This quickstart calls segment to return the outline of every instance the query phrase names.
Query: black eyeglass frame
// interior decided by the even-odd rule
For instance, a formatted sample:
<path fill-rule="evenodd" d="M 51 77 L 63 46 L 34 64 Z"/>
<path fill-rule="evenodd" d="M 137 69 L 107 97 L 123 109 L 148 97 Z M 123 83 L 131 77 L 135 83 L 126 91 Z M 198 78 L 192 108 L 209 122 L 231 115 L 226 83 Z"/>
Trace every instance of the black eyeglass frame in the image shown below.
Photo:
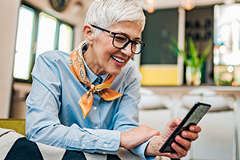
<path fill-rule="evenodd" d="M 125 48 L 130 42 L 131 44 L 131 49 L 132 53 L 136 54 L 140 54 L 145 46 L 146 44 L 144 42 L 140 41 L 138 41 L 142 46 L 140 51 L 136 53 L 135 52 L 134 53 L 132 49 L 133 43 L 137 42 L 133 40 L 132 40 L 128 37 L 125 35 L 124 36 L 128 38 L 128 42 L 125 43 L 123 47 L 116 47 L 114 44 L 114 40 L 115 36 L 119 34 L 122 35 L 124 34 L 109 31 L 109 30 L 99 27 L 95 25 L 89 24 L 93 27 L 96 28 L 111 34 L 114 36 L 112 41 L 112 45 L 116 48 L 121 49 Z"/>

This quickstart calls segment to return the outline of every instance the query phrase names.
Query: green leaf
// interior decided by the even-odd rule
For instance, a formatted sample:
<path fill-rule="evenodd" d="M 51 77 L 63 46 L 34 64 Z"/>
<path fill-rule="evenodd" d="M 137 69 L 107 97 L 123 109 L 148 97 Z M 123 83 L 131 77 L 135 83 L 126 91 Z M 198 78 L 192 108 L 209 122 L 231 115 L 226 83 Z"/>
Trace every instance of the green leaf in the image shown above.
<path fill-rule="evenodd" d="M 212 48 L 212 39 L 210 39 L 207 46 L 203 52 L 200 58 L 199 66 L 200 65 L 201 65 L 211 56 L 211 52 L 210 52 Z"/>
<path fill-rule="evenodd" d="M 170 44 L 168 45 L 169 49 L 173 51 L 174 54 L 178 56 L 180 51 L 178 47 L 178 45 L 177 40 L 173 37 L 171 37 L 172 44 Z"/>
<path fill-rule="evenodd" d="M 169 49 L 172 50 L 175 55 L 180 56 L 183 58 L 185 64 L 192 67 L 201 67 L 201 66 L 211 54 L 210 53 L 212 45 L 212 40 L 210 39 L 207 46 L 204 50 L 204 51 L 200 57 L 199 54 L 199 48 L 196 47 L 194 41 L 193 42 L 192 38 L 188 38 L 184 43 L 185 47 L 185 50 L 183 51 L 179 50 L 178 45 L 178 43 L 175 37 L 171 37 L 171 41 L 172 43 L 168 45 Z M 187 51 L 189 51 L 189 56 L 187 55 Z"/>
<path fill-rule="evenodd" d="M 171 44 L 169 44 L 168 47 L 171 51 L 172 50 L 175 55 L 178 56 L 178 54 L 179 50 L 174 46 Z"/>
<path fill-rule="evenodd" d="M 178 48 L 178 43 L 175 37 L 171 37 L 171 40 L 174 46 Z"/>
<path fill-rule="evenodd" d="M 198 55 L 198 50 L 197 50 L 193 41 L 192 38 L 188 38 L 189 45 L 189 49 L 190 57 L 192 60 L 192 65 L 197 65 L 199 60 L 197 59 L 199 58 Z"/>

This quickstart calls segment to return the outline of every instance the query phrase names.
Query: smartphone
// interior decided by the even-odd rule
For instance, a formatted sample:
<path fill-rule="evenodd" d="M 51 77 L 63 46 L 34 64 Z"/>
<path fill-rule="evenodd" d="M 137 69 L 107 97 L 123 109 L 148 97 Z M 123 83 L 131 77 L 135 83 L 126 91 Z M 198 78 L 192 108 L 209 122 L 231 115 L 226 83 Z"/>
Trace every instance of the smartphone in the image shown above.
<path fill-rule="evenodd" d="M 160 149 L 159 151 L 162 153 L 171 152 L 169 153 L 173 153 L 177 152 L 171 147 L 171 145 L 173 142 L 178 143 L 176 142 L 175 142 L 175 138 L 178 134 L 179 135 L 181 136 L 181 132 L 185 130 L 189 130 L 189 127 L 193 125 L 197 125 L 198 123 L 206 113 L 207 113 L 211 106 L 210 104 L 203 102 L 198 102 L 196 103 L 195 103 L 193 107 L 192 107 L 188 113 L 182 121 L 170 136 L 164 144 Z M 179 144 L 178 144 L 178 145 L 182 146 Z"/>

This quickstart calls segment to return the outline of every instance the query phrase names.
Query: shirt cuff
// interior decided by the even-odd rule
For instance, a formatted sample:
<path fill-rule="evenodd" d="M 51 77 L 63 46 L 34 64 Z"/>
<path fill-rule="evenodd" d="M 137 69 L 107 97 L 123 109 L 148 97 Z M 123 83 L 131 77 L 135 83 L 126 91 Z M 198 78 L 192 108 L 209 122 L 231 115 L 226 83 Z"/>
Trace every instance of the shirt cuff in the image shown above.
<path fill-rule="evenodd" d="M 145 151 L 148 144 L 151 140 L 153 137 L 151 137 L 151 138 L 137 147 L 130 149 L 130 151 L 131 151 L 135 154 L 139 156 L 142 160 L 154 160 L 155 158 L 155 156 L 145 156 Z"/>
<path fill-rule="evenodd" d="M 112 131 L 101 129 L 97 130 L 87 129 L 85 129 L 92 133 L 99 136 L 99 140 L 98 138 L 97 143 L 98 148 L 96 152 L 98 153 L 105 154 L 115 154 L 115 156 L 118 152 L 118 151 L 120 144 L 120 136 L 121 132 L 120 131 L 110 130 Z"/>

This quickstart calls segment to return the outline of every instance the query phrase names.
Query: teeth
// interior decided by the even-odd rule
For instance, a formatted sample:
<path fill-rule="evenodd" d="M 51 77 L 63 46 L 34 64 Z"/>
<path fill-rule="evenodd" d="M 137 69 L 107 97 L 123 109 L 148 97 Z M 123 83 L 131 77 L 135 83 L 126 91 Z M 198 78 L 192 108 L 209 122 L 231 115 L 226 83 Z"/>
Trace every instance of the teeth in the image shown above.
<path fill-rule="evenodd" d="M 123 60 L 122 60 L 116 57 L 112 56 L 113 59 L 120 63 L 123 63 L 125 61 Z"/>

